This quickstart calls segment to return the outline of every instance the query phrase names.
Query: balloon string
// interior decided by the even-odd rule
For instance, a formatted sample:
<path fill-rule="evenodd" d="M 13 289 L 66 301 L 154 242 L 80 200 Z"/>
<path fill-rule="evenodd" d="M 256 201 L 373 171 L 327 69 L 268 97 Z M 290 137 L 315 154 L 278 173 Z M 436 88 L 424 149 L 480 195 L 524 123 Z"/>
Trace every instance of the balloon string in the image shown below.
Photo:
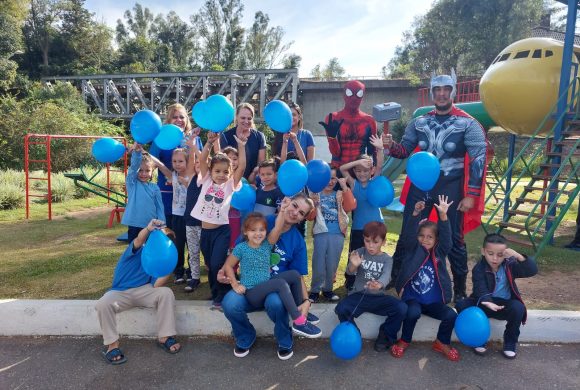
<path fill-rule="evenodd" d="M 349 318 L 349 322 L 353 322 L 354 320 L 354 315 L 356 312 L 356 311 L 361 303 L 366 294 L 367 288 L 368 287 L 364 287 L 363 293 L 359 301 L 351 313 L 351 315 Z"/>

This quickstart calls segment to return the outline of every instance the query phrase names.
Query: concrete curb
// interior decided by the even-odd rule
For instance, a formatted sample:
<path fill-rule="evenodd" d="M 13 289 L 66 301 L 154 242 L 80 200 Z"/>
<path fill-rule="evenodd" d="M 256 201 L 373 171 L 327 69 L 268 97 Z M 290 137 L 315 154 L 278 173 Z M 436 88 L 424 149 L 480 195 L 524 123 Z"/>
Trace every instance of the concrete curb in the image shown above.
<path fill-rule="evenodd" d="M 0 336 L 92 336 L 101 334 L 96 312 L 94 308 L 96 301 L 88 300 L 18 300 L 6 299 L 0 301 Z M 520 342 L 537 342 L 580 343 L 580 312 L 569 311 L 529 310 L 527 324 L 521 327 Z M 209 303 L 202 301 L 176 301 L 176 318 L 178 335 L 186 336 L 205 335 L 215 335 L 230 336 L 231 326 L 222 313 L 209 310 Z M 155 312 L 150 309 L 137 308 L 118 314 L 119 331 L 123 336 L 152 337 L 156 336 L 156 323 Z M 321 318 L 319 326 L 323 333 L 323 337 L 329 337 L 333 329 L 338 323 L 337 317 L 334 313 L 335 304 L 315 304 L 312 312 Z M 418 323 L 414 335 L 415 341 L 432 341 L 435 337 L 439 322 L 423 315 Z M 370 314 L 364 314 L 356 320 L 364 338 L 373 339 L 384 318 Z M 273 332 L 273 325 L 263 311 L 249 314 L 252 323 L 255 327 L 259 336 L 271 336 Z M 492 340 L 501 341 L 505 322 L 491 320 Z"/>

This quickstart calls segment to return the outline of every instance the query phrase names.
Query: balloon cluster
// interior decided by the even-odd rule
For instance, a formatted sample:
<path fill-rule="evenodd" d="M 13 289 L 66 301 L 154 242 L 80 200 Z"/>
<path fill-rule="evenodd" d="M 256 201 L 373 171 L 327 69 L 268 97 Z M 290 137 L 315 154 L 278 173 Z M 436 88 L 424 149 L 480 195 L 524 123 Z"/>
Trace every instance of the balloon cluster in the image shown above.
<path fill-rule="evenodd" d="M 226 129 L 232 122 L 235 115 L 235 111 L 233 105 L 225 96 L 216 94 L 209 97 L 204 101 L 199 101 L 193 108 L 192 113 L 192 117 L 196 124 L 203 129 L 207 129 L 213 132 L 220 132 Z"/>

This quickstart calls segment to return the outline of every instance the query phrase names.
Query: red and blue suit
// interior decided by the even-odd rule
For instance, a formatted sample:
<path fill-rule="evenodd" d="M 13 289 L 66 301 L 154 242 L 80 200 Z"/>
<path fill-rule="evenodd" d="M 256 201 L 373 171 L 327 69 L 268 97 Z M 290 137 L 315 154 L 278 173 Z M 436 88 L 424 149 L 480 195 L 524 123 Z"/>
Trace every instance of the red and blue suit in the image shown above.
<path fill-rule="evenodd" d="M 406 203 L 403 215 L 403 225 L 404 227 L 413 212 L 416 201 L 426 201 L 426 207 L 422 215 L 427 218 L 433 210 L 433 201 L 439 195 L 446 195 L 452 203 L 448 211 L 448 216 L 451 228 L 453 244 L 448 256 L 454 281 L 454 292 L 456 296 L 465 296 L 466 277 L 468 272 L 466 246 L 464 240 L 464 233 L 480 224 L 480 219 L 484 204 L 482 192 L 486 168 L 486 156 L 487 142 L 484 130 L 476 120 L 463 111 L 453 106 L 451 111 L 445 115 L 437 115 L 435 110 L 412 120 L 406 128 L 401 143 L 393 143 L 389 149 L 385 149 L 385 154 L 400 159 L 406 158 L 416 149 L 433 153 L 439 160 L 441 169 L 440 176 L 433 189 L 427 192 L 421 190 L 411 183 L 407 183 L 406 200 L 402 194 L 401 201 Z M 399 240 L 394 256 L 393 277 L 395 277 L 405 256 L 403 246 Z M 465 215 L 456 208 L 465 196 L 474 198 L 474 208 Z M 468 221 L 469 227 L 465 226 Z"/>
<path fill-rule="evenodd" d="M 325 129 L 329 146 L 329 149 L 332 156 L 331 166 L 338 169 L 342 165 L 357 160 L 361 154 L 369 154 L 375 161 L 375 149 L 370 142 L 370 135 L 377 135 L 377 131 L 376 122 L 371 115 L 365 113 L 360 110 L 360 106 L 362 102 L 365 90 L 364 83 L 354 80 L 345 83 L 343 99 L 345 103 L 344 108 L 340 111 L 331 113 L 326 117 L 324 122 L 319 122 Z"/>

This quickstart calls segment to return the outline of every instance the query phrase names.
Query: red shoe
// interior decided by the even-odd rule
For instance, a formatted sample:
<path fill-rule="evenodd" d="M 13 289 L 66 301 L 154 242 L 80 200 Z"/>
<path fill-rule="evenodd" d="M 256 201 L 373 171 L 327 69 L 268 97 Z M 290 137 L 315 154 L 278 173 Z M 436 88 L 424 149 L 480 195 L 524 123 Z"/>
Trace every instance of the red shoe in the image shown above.
<path fill-rule="evenodd" d="M 446 345 L 439 341 L 440 340 L 435 340 L 433 343 L 432 348 L 434 351 L 439 352 L 446 356 L 448 360 L 456 362 L 460 360 L 460 355 L 458 351 L 454 348 L 449 345 Z"/>
<path fill-rule="evenodd" d="M 410 343 L 405 342 L 401 339 L 399 339 L 391 348 L 391 355 L 396 358 L 402 358 L 404 355 L 405 351 L 408 347 Z"/>

